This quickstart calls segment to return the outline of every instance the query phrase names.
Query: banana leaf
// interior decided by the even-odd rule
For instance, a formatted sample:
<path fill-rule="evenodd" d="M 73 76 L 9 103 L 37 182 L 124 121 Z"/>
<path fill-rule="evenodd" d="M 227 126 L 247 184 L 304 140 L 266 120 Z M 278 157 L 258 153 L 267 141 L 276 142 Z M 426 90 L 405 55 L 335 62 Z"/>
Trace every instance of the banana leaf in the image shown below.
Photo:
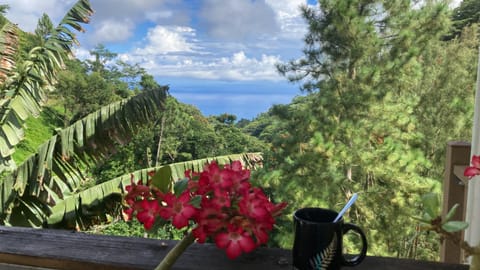
<path fill-rule="evenodd" d="M 138 126 L 149 121 L 158 111 L 162 110 L 164 101 L 167 93 L 162 89 L 153 91 L 145 91 L 133 97 L 105 106 L 81 119 L 64 129 L 60 130 L 46 142 L 39 147 L 37 153 L 31 156 L 10 173 L 4 173 L 3 183 L 0 187 L 0 217 L 6 223 L 13 224 L 9 220 L 9 216 L 12 210 L 22 198 L 27 205 L 30 200 L 23 198 L 33 198 L 46 205 L 57 205 L 58 201 L 79 191 L 84 180 L 83 170 L 114 151 L 113 145 L 126 142 L 126 138 L 130 138 Z M 5 182 L 12 185 L 6 187 Z"/>
<path fill-rule="evenodd" d="M 157 167 L 153 167 L 140 170 L 120 176 L 108 181 L 94 186 L 71 196 L 66 197 L 50 208 L 50 213 L 47 219 L 47 223 L 51 225 L 61 222 L 68 218 L 74 218 L 82 213 L 78 211 L 83 207 L 93 207 L 100 203 L 106 198 L 112 195 L 123 195 L 125 191 L 125 186 L 130 185 L 132 177 L 136 181 L 141 180 L 144 184 L 148 179 L 148 173 L 156 171 L 165 166 L 171 167 L 172 175 L 172 181 L 176 181 L 183 178 L 185 170 L 191 170 L 196 172 L 200 172 L 206 164 L 214 160 L 221 165 L 228 164 L 235 160 L 240 160 L 245 167 L 252 170 L 256 169 L 262 158 L 261 153 L 248 153 L 244 154 L 237 154 L 201 159 L 190 161 L 170 164 Z"/>
<path fill-rule="evenodd" d="M 16 63 L 16 56 L 18 48 L 18 28 L 8 21 L 0 30 L 0 150 L 0 172 L 13 170 L 16 165 L 11 157 L 15 150 L 15 146 L 24 137 L 23 128 L 24 121 L 30 116 L 38 116 L 46 96 L 45 91 L 52 89 L 58 72 L 64 68 L 64 59 L 72 54 L 72 46 L 78 42 L 72 30 L 84 31 L 81 24 L 89 22 L 89 18 L 93 13 L 88 0 L 79 0 L 67 13 L 56 28 L 51 29 L 51 33 L 44 35 L 46 39 L 41 45 L 33 48 L 21 63 Z"/>

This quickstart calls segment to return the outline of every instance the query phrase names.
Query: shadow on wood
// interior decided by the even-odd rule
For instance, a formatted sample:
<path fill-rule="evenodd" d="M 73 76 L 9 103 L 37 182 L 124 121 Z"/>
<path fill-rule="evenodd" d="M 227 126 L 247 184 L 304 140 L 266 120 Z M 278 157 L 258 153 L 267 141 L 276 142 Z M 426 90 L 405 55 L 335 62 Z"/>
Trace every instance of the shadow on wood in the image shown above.
<path fill-rule="evenodd" d="M 72 270 L 95 269 L 115 270 L 138 269 L 153 269 L 175 243 L 175 241 L 169 241 L 140 238 L 97 235 L 59 230 L 10 227 L 0 227 L 0 263 L 22 266 L 33 266 L 46 268 Z M 229 260 L 226 256 L 224 251 L 220 250 L 213 244 L 194 244 L 185 251 L 172 269 L 195 270 L 199 269 L 218 270 L 263 270 L 292 269 L 291 262 L 291 252 L 288 250 L 272 248 L 260 248 L 249 254 L 242 255 L 237 260 Z M 380 257 L 367 257 L 364 262 L 354 269 L 359 270 L 468 270 L 468 265 L 451 264 Z"/>

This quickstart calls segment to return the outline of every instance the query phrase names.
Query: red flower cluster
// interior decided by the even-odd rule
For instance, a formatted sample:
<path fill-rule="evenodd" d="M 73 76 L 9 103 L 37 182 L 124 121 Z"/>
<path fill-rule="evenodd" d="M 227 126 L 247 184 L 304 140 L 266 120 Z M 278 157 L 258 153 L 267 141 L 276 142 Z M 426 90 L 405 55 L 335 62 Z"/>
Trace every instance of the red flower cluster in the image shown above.
<path fill-rule="evenodd" d="M 464 176 L 472 177 L 478 175 L 480 175 L 480 156 L 474 155 L 473 154 L 471 162 L 472 166 L 467 167 L 464 172 Z"/>
<path fill-rule="evenodd" d="M 132 179 L 132 184 L 126 187 L 128 193 L 125 199 L 130 207 L 124 212 L 130 220 L 135 214 L 140 222 L 144 224 L 145 229 L 151 229 L 157 217 L 171 221 L 176 228 L 182 228 L 188 225 L 190 220 L 196 224 L 192 231 L 198 242 L 203 243 L 208 238 L 213 239 L 218 247 L 225 250 L 228 257 L 233 259 L 237 257 L 243 252 L 249 252 L 268 241 L 268 234 L 273 228 L 275 222 L 274 218 L 284 209 L 287 203 L 273 204 L 260 188 L 253 187 L 249 181 L 251 171 L 243 169 L 239 160 L 221 168 L 214 162 L 206 165 L 203 172 L 197 173 L 186 170 L 185 175 L 188 180 L 184 190 L 177 195 L 171 192 L 163 193 L 153 186 L 149 187 L 140 183 L 135 184 Z"/>

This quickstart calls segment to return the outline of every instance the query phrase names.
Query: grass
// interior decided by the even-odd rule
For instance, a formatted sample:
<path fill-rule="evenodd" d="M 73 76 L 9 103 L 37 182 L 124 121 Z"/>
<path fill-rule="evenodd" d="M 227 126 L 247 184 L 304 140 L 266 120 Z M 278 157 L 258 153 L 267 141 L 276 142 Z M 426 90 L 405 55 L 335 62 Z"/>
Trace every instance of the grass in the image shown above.
<path fill-rule="evenodd" d="M 144 237 L 160 239 L 166 239 L 181 240 L 186 232 L 186 229 L 182 229 L 178 230 L 168 223 L 162 226 L 158 226 L 155 230 L 150 231 L 147 233 L 141 224 L 136 220 L 128 221 L 124 221 L 118 219 L 112 222 L 104 224 L 96 225 L 86 231 L 88 233 L 110 235 L 120 236 L 137 237 Z"/>
<path fill-rule="evenodd" d="M 31 117 L 26 120 L 24 131 L 25 129 L 25 134 L 24 138 L 16 147 L 15 153 L 12 156 L 16 164 L 20 164 L 33 154 L 37 152 L 37 148 L 44 143 L 54 135 L 55 129 L 62 126 L 62 120 L 61 115 L 55 108 L 49 107 L 44 107 L 41 114 L 38 118 Z"/>

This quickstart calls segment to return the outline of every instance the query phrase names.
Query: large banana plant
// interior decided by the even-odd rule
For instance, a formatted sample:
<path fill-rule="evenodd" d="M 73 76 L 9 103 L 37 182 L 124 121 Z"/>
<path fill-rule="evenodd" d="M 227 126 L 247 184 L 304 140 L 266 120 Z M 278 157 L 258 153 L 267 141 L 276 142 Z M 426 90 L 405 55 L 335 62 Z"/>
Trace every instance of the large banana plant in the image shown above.
<path fill-rule="evenodd" d="M 253 170 L 259 167 L 262 161 L 262 157 L 260 153 L 245 153 L 208 158 L 165 165 L 156 167 L 147 168 L 123 175 L 81 191 L 73 192 L 67 186 L 63 186 L 62 194 L 56 193 L 53 200 L 47 202 L 38 198 L 34 199 L 30 196 L 23 197 L 18 200 L 19 204 L 9 217 L 8 221 L 13 225 L 25 225 L 34 227 L 49 226 L 57 224 L 61 222 L 69 224 L 73 224 L 77 223 L 93 208 L 101 204 L 106 199 L 114 195 L 121 196 L 125 191 L 125 186 L 130 184 L 132 177 L 136 181 L 140 180 L 145 183 L 148 178 L 148 172 L 154 172 L 166 166 L 170 167 L 172 174 L 171 176 L 173 181 L 180 179 L 184 177 L 184 173 L 187 169 L 197 172 L 201 171 L 205 164 L 214 160 L 220 164 L 225 164 L 230 163 L 234 160 L 240 160 L 245 167 Z"/>
<path fill-rule="evenodd" d="M 58 201 L 54 206 L 49 208 L 50 214 L 48 215 L 37 214 L 32 217 L 36 218 L 41 217 L 46 220 L 48 225 L 53 225 L 63 221 L 69 221 L 73 224 L 72 220 L 81 220 L 84 213 L 89 211 L 85 210 L 94 207 L 102 202 L 108 197 L 114 195 L 123 195 L 125 191 L 125 186 L 130 185 L 133 178 L 136 181 L 141 180 L 144 184 L 148 180 L 150 172 L 155 172 L 164 167 L 170 167 L 172 181 L 176 181 L 185 177 L 184 173 L 187 169 L 196 172 L 201 172 L 206 164 L 215 160 L 220 165 L 228 164 L 235 160 L 240 160 L 245 168 L 254 170 L 260 166 L 263 159 L 260 153 L 245 153 L 243 154 L 235 154 L 202 159 L 170 164 L 166 165 L 148 168 L 129 173 L 92 187 Z"/>
<path fill-rule="evenodd" d="M 37 152 L 20 165 L 12 172 L 3 174 L 3 180 L 0 184 L 0 220 L 3 224 L 37 226 L 41 226 L 50 212 L 50 208 L 68 197 L 78 193 L 86 177 L 82 172 L 97 161 L 115 152 L 114 145 L 125 143 L 132 135 L 137 126 L 152 120 L 163 107 L 166 96 L 166 92 L 162 89 L 158 90 L 145 91 L 131 98 L 105 106 L 81 119 L 64 129 L 60 130 L 45 143 L 40 146 Z"/>
<path fill-rule="evenodd" d="M 40 45 L 32 48 L 23 61 L 18 61 L 18 29 L 15 24 L 7 21 L 0 30 L 0 172 L 14 168 L 15 164 L 11 157 L 15 149 L 15 145 L 24 137 L 23 123 L 30 116 L 37 116 L 46 96 L 46 90 L 50 90 L 55 83 L 57 74 L 64 66 L 63 60 L 71 55 L 73 45 L 78 43 L 75 34 L 72 30 L 83 32 L 82 23 L 88 23 L 93 11 L 88 0 L 79 0 L 67 13 L 56 28 L 50 28 L 50 33 L 43 32 L 43 39 Z"/>

